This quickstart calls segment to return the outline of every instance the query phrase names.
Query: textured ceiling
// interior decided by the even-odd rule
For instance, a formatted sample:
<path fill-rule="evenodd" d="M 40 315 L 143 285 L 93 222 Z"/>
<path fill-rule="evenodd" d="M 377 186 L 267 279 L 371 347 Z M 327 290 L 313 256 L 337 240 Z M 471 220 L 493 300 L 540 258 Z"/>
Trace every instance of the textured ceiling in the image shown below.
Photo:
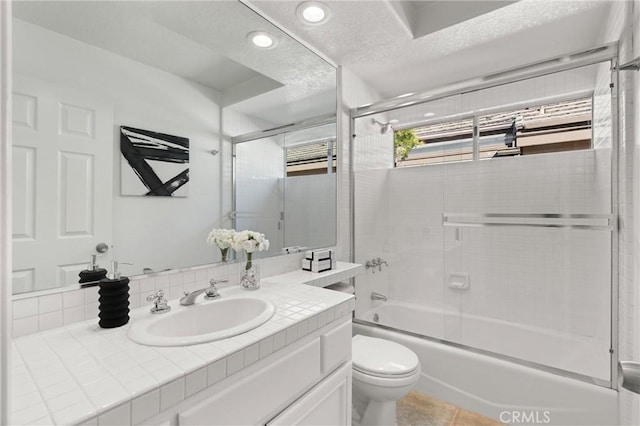
<path fill-rule="evenodd" d="M 219 91 L 224 105 L 274 125 L 281 125 L 335 112 L 335 68 L 241 3 L 235 0 L 203 1 L 15 1 L 13 8 L 14 17 L 111 52 L 163 70 Z M 275 48 L 264 50 L 255 49 L 247 43 L 247 35 L 253 31 L 267 31 L 279 41 Z"/>
<path fill-rule="evenodd" d="M 478 1 L 474 13 L 467 12 L 456 20 L 456 7 L 462 13 L 457 1 L 402 2 L 385 0 L 373 1 L 324 1 L 332 10 L 333 17 L 323 26 L 311 26 L 301 23 L 294 12 L 299 2 L 291 1 L 255 0 L 251 2 L 266 15 L 338 64 L 350 69 L 386 97 L 443 86 L 451 83 L 508 69 L 558 55 L 590 48 L 603 42 L 604 26 L 609 13 L 610 2 L 601 0 L 524 0 L 496 5 L 495 1 Z M 440 21 L 447 21 L 447 26 L 427 21 L 438 15 Z"/>

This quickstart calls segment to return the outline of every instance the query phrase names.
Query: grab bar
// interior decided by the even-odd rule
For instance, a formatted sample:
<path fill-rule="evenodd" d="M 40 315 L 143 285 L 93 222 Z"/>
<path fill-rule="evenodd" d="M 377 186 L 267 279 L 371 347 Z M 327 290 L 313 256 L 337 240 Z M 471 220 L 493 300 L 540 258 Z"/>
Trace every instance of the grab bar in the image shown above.
<path fill-rule="evenodd" d="M 551 213 L 443 213 L 443 226 L 466 227 L 478 227 L 507 226 L 549 228 L 566 228 L 590 230 L 612 230 L 612 214 L 573 214 Z"/>

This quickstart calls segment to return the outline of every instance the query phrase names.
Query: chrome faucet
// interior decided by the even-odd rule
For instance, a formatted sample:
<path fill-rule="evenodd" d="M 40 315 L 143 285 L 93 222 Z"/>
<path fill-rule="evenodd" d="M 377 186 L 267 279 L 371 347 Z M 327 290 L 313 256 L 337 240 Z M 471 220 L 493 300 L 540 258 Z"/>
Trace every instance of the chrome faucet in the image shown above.
<path fill-rule="evenodd" d="M 371 300 L 376 300 L 387 301 L 388 299 L 386 296 L 376 292 L 372 292 L 370 296 Z"/>
<path fill-rule="evenodd" d="M 220 293 L 219 293 L 217 288 L 217 284 L 227 282 L 227 280 L 220 280 L 210 279 L 210 286 L 206 288 L 196 290 L 189 292 L 185 292 L 183 297 L 179 301 L 180 305 L 185 306 L 189 306 L 194 304 L 196 299 L 200 294 L 205 293 L 205 299 L 216 299 L 221 297 Z"/>
<path fill-rule="evenodd" d="M 388 263 L 384 260 L 379 257 L 378 257 L 374 260 L 375 262 L 375 264 L 377 264 L 379 272 L 380 271 L 382 270 L 382 266 L 383 264 L 388 267 Z"/>
<path fill-rule="evenodd" d="M 388 263 L 383 259 L 379 257 L 375 257 L 377 258 L 371 259 L 366 261 L 365 268 L 366 269 L 372 269 L 372 272 L 375 273 L 375 269 L 377 266 L 378 270 L 378 271 L 382 271 L 382 265 L 384 265 L 388 267 Z"/>

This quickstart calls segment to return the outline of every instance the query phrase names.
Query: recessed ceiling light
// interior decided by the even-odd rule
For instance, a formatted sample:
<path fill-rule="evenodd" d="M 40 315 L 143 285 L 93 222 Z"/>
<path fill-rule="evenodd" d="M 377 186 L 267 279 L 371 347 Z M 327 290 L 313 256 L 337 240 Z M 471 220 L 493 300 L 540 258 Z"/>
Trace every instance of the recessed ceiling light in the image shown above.
<path fill-rule="evenodd" d="M 423 115 L 425 117 L 431 117 L 435 116 L 435 113 L 432 112 L 428 112 Z"/>
<path fill-rule="evenodd" d="M 302 2 L 297 8 L 296 13 L 299 19 L 306 24 L 315 25 L 321 25 L 328 21 L 332 15 L 331 10 L 325 4 L 315 1 Z"/>
<path fill-rule="evenodd" d="M 276 46 L 277 40 L 270 34 L 263 31 L 255 31 L 248 34 L 247 39 L 256 47 L 262 49 L 270 49 Z"/>

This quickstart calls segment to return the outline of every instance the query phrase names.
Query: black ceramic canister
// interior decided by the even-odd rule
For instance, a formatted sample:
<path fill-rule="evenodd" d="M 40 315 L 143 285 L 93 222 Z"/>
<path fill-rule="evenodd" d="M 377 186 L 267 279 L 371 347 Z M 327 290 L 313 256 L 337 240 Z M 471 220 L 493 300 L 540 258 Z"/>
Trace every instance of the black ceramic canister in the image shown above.
<path fill-rule="evenodd" d="M 79 274 L 80 279 L 79 282 L 81 284 L 100 281 L 101 279 L 105 278 L 107 274 L 107 270 L 103 268 L 100 268 L 96 261 L 96 254 L 92 255 L 92 260 L 87 269 L 81 271 Z"/>
<path fill-rule="evenodd" d="M 99 281 L 99 321 L 98 323 L 101 328 L 115 328 L 126 324 L 129 320 L 129 278 L 125 277 L 121 277 L 117 269 L 117 262 L 113 262 L 113 273 Z"/>

